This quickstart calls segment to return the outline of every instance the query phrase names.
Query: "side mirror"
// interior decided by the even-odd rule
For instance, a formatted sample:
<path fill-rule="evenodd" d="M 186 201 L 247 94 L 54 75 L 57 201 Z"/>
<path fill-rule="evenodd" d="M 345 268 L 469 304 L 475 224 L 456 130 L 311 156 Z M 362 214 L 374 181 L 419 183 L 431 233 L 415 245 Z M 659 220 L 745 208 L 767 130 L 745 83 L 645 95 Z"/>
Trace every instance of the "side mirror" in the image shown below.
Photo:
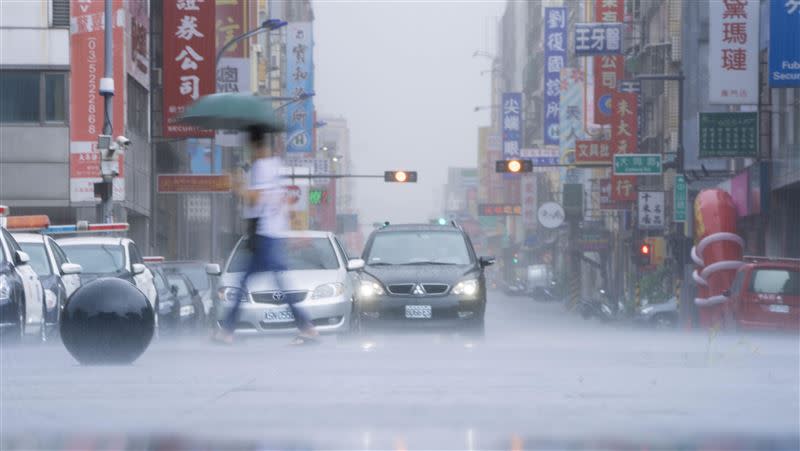
<path fill-rule="evenodd" d="M 730 297 L 731 296 L 731 292 L 728 288 L 728 290 L 723 291 L 722 295 L 726 297 Z"/>
<path fill-rule="evenodd" d="M 347 270 L 350 271 L 354 271 L 358 270 L 363 269 L 365 265 L 365 261 L 362 259 L 350 259 L 347 264 Z"/>
<path fill-rule="evenodd" d="M 64 263 L 61 267 L 61 271 L 63 275 L 80 274 L 82 271 L 82 267 L 80 264 L 70 263 Z"/>
<path fill-rule="evenodd" d="M 206 273 L 209 275 L 213 276 L 217 276 L 221 275 L 221 269 L 219 264 L 215 264 L 211 263 L 212 264 L 206 264 L 205 269 Z"/>
<path fill-rule="evenodd" d="M 170 291 L 173 295 L 177 295 L 178 293 L 178 287 L 175 285 L 171 285 L 170 287 Z"/>
<path fill-rule="evenodd" d="M 18 265 L 24 265 L 29 263 L 30 259 L 29 255 L 26 253 L 22 251 L 16 251 L 15 254 L 15 264 Z"/>
<path fill-rule="evenodd" d="M 145 272 L 146 268 L 144 264 L 136 263 L 132 265 L 132 270 L 133 274 L 137 275 L 141 274 Z"/>
<path fill-rule="evenodd" d="M 481 267 L 487 267 L 493 265 L 496 261 L 494 257 L 484 256 L 483 257 L 479 257 L 479 263 Z"/>

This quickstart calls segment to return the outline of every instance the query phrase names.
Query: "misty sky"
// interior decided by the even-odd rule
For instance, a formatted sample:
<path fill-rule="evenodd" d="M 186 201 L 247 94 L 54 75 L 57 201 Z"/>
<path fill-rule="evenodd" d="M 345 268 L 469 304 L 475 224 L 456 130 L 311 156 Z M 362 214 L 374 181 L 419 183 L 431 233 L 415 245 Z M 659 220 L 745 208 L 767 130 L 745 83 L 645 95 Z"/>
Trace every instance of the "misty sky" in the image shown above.
<path fill-rule="evenodd" d="M 313 4 L 315 15 L 315 74 L 316 107 L 320 115 L 341 115 L 349 121 L 354 173 L 371 174 L 390 169 L 417 169 L 421 180 L 417 185 L 385 183 L 379 180 L 363 179 L 356 182 L 355 200 L 362 224 L 388 220 L 396 223 L 426 221 L 437 213 L 448 166 L 475 167 L 477 158 L 477 127 L 489 123 L 489 111 L 473 112 L 474 106 L 490 104 L 490 74 L 480 74 L 491 66 L 490 59 L 472 56 L 476 50 L 494 51 L 494 34 L 496 18 L 503 13 L 503 1 L 461 2 L 405 1 L 364 3 L 316 0 Z"/>

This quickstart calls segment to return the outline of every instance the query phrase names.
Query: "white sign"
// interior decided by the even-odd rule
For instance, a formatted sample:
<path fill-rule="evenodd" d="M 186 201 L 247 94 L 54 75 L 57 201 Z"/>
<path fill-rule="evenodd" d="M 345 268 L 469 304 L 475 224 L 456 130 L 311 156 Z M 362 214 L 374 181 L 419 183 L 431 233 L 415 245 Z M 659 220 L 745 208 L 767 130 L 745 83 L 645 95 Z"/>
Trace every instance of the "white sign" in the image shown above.
<path fill-rule="evenodd" d="M 709 32 L 709 99 L 711 104 L 758 104 L 758 82 L 759 62 L 758 58 L 759 28 L 759 0 L 714 0 L 709 2 L 710 23 Z"/>
<path fill-rule="evenodd" d="M 539 222 L 543 227 L 551 229 L 557 228 L 564 222 L 565 214 L 563 208 L 558 204 L 554 202 L 548 202 L 543 204 L 539 207 L 537 216 Z"/>
<path fill-rule="evenodd" d="M 240 58 L 226 57 L 221 59 L 217 68 L 216 81 L 216 92 L 221 93 L 251 93 L 250 78 L 250 58 Z M 239 147 L 244 145 L 244 133 L 233 130 L 221 130 L 216 132 L 216 145 L 224 147 Z"/>
<path fill-rule="evenodd" d="M 639 229 L 645 230 L 656 229 L 663 229 L 665 225 L 664 204 L 665 197 L 664 192 L 653 191 L 649 192 L 638 192 L 638 221 Z"/>

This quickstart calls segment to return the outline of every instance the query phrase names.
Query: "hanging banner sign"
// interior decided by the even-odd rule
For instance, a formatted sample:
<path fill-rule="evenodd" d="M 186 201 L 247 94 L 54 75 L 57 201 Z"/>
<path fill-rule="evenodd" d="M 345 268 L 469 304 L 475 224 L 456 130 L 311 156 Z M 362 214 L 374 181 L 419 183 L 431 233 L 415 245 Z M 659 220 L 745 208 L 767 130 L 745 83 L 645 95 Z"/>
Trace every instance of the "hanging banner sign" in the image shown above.
<path fill-rule="evenodd" d="M 563 7 L 549 7 L 544 9 L 545 26 L 544 35 L 544 56 L 545 60 L 544 69 L 544 105 L 545 109 L 544 120 L 544 134 L 543 144 L 548 145 L 558 145 L 560 136 L 559 121 L 560 94 L 561 86 L 560 77 L 561 71 L 566 65 L 567 33 L 567 10 Z"/>
<path fill-rule="evenodd" d="M 758 104 L 758 82 L 759 62 L 758 58 L 759 0 L 715 0 L 709 2 L 709 99 L 711 104 Z M 776 0 L 771 3 L 786 3 L 781 0 Z M 791 40 L 784 35 L 781 39 Z"/>
<path fill-rule="evenodd" d="M 575 26 L 575 56 L 620 55 L 622 52 L 622 23 L 577 23 Z"/>
<path fill-rule="evenodd" d="M 800 1 L 795 0 L 787 1 L 772 0 L 770 4 L 770 20 L 769 27 L 770 31 L 769 46 L 769 85 L 774 88 L 800 87 L 800 38 L 796 35 L 800 27 Z"/>
<path fill-rule="evenodd" d="M 522 101 L 522 94 L 518 92 L 507 92 L 502 94 L 501 126 L 502 124 L 503 155 L 505 159 L 519 157 L 522 144 L 522 136 L 521 132 L 522 124 L 522 113 L 521 109 Z"/>
<path fill-rule="evenodd" d="M 609 125 L 612 119 L 612 95 L 618 84 L 624 78 L 624 57 L 612 55 L 593 56 L 594 96 L 594 124 Z M 624 19 L 624 0 L 604 0 L 595 2 L 595 21 L 603 23 L 621 23 Z"/>
<path fill-rule="evenodd" d="M 663 229 L 665 225 L 664 212 L 664 192 L 638 192 L 638 221 L 639 229 L 646 230 Z"/>
<path fill-rule="evenodd" d="M 610 145 L 610 141 L 601 141 L 593 140 L 589 141 L 577 140 L 575 148 L 575 165 L 586 164 L 601 164 L 605 163 L 610 164 L 612 160 L 612 155 Z"/>
<path fill-rule="evenodd" d="M 313 53 L 312 22 L 297 22 L 288 24 L 287 31 L 286 51 L 287 55 L 286 86 L 286 96 L 295 98 L 312 93 L 314 84 L 314 70 L 312 58 Z M 314 106 L 311 97 L 301 101 L 292 103 L 285 108 L 287 129 L 286 134 L 287 152 L 309 152 L 313 151 Z"/>
<path fill-rule="evenodd" d="M 685 222 L 687 219 L 687 214 L 688 190 L 685 176 L 681 175 L 676 175 L 674 184 L 673 213 L 674 213 L 673 218 L 674 222 Z"/>

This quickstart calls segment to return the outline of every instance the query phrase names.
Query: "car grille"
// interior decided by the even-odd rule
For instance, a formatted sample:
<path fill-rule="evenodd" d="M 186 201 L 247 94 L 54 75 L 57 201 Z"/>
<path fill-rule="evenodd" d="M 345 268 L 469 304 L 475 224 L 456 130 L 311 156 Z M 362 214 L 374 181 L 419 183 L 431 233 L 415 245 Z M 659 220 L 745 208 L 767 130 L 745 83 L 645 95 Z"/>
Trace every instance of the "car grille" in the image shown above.
<path fill-rule="evenodd" d="M 251 293 L 254 302 L 259 303 L 276 305 L 293 303 L 302 301 L 307 297 L 308 291 L 295 291 L 283 292 L 283 299 L 275 299 L 274 295 L 277 291 L 266 291 L 264 292 L 257 292 Z"/>
<path fill-rule="evenodd" d="M 388 289 L 391 294 L 398 295 L 412 295 L 416 284 L 410 283 L 406 283 L 404 284 L 393 284 L 388 286 Z M 425 295 L 437 295 L 446 293 L 449 289 L 449 285 L 445 284 L 431 283 L 425 283 L 421 285 L 425 291 Z"/>

